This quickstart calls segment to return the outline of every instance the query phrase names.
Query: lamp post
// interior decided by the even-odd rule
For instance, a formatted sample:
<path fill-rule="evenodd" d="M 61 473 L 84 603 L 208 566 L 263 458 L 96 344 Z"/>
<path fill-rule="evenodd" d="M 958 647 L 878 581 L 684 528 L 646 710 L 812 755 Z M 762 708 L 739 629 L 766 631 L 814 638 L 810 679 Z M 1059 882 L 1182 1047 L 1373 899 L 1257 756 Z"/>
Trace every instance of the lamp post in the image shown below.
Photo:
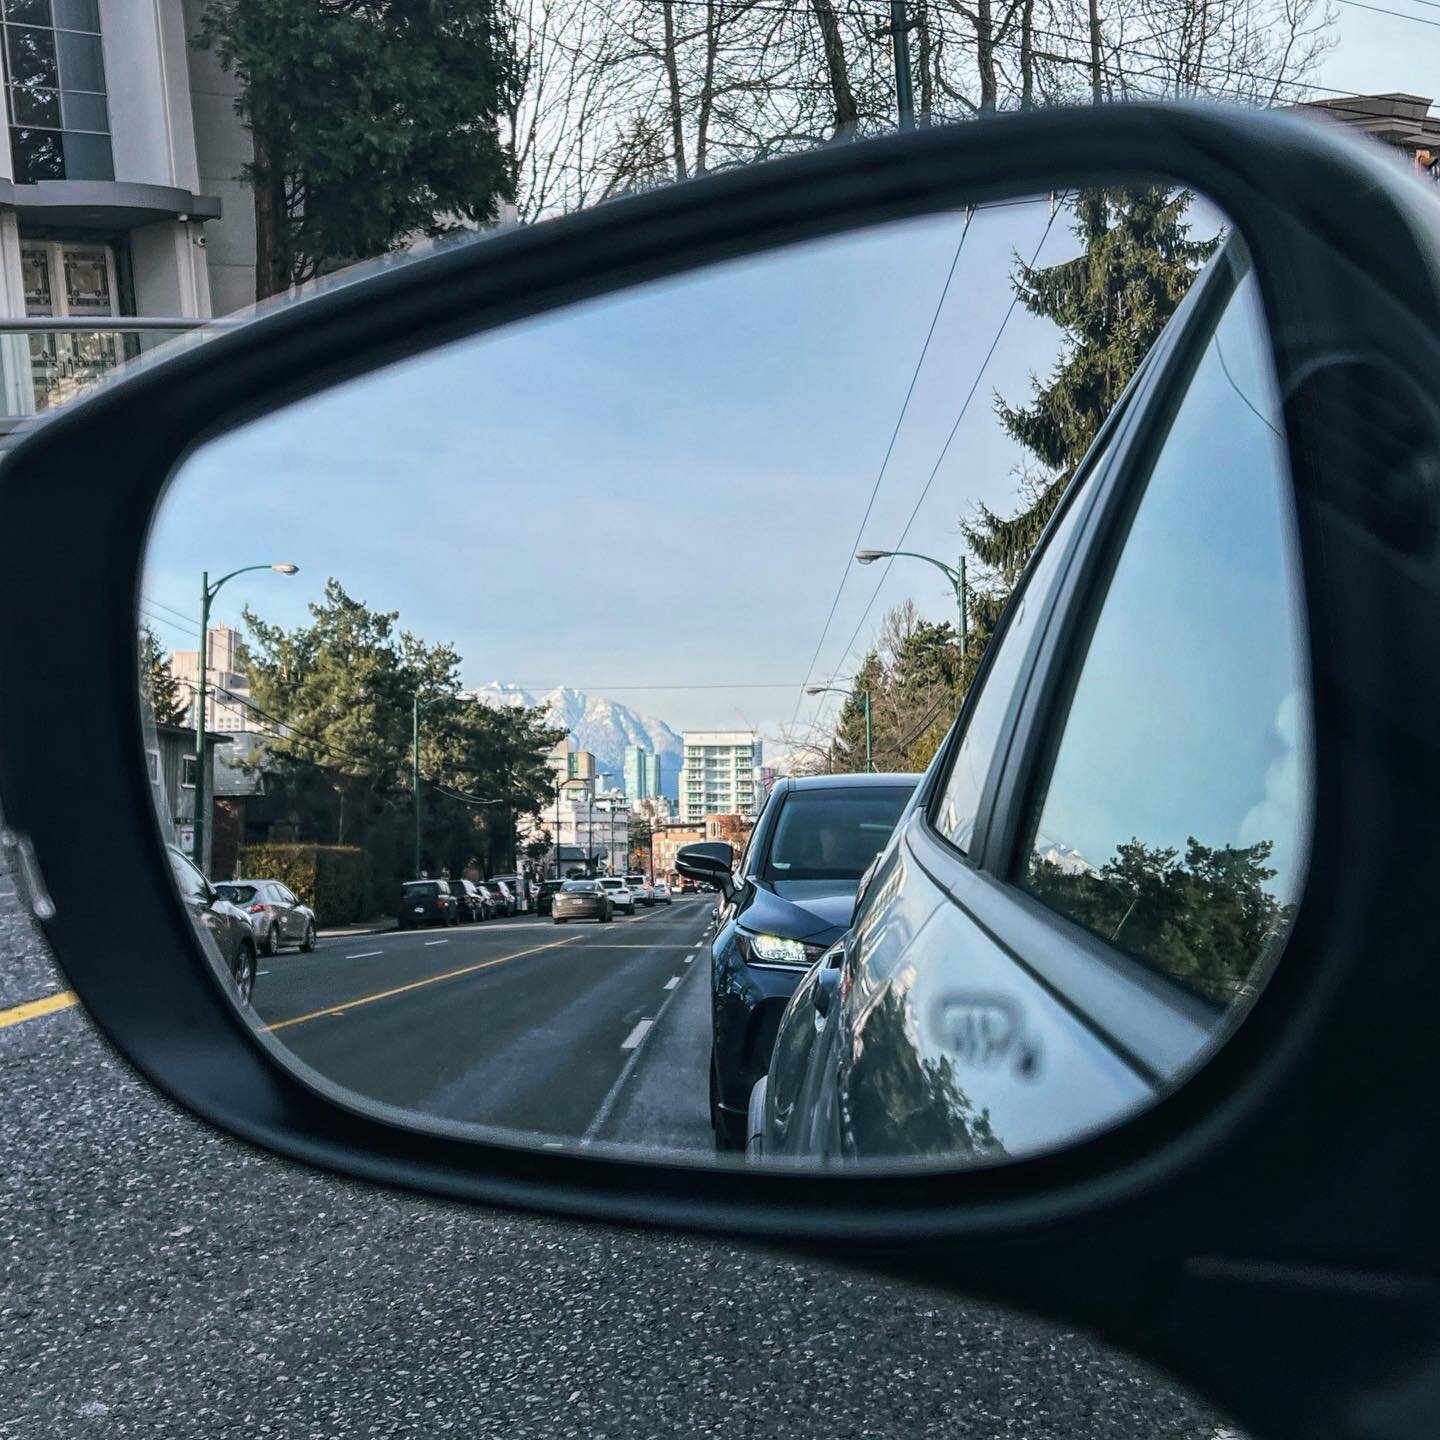
<path fill-rule="evenodd" d="M 201 869 L 205 869 L 205 813 L 206 803 L 205 705 L 208 652 L 208 633 L 211 604 L 222 586 L 236 576 L 254 571 L 269 570 L 288 576 L 298 573 L 298 566 L 287 561 L 241 567 L 224 575 L 212 584 L 206 572 L 202 572 L 202 587 L 196 703 L 196 771 L 192 858 Z"/>
<path fill-rule="evenodd" d="M 877 560 L 896 557 L 915 558 L 930 564 L 941 570 L 950 582 L 955 594 L 959 618 L 959 627 L 962 644 L 968 636 L 968 589 L 966 556 L 960 555 L 957 569 L 933 557 L 913 552 L 872 549 L 862 549 L 855 552 L 855 560 L 864 566 Z"/>
<path fill-rule="evenodd" d="M 827 693 L 834 693 L 861 700 L 863 710 L 865 730 L 865 768 L 867 773 L 873 772 L 873 739 L 871 705 L 871 695 L 869 689 L 851 691 L 840 687 L 820 686 L 808 686 L 806 693 L 812 695 Z"/>

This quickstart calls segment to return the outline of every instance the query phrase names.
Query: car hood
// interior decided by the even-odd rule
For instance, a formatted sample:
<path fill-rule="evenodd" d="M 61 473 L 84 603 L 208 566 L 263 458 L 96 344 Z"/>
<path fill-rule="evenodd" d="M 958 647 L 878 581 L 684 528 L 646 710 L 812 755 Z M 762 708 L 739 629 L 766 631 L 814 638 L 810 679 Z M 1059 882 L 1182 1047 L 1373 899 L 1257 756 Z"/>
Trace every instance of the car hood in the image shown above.
<path fill-rule="evenodd" d="M 737 917 L 746 929 L 814 943 L 829 943 L 840 936 L 849 925 L 854 909 L 856 886 L 828 888 L 822 893 L 797 895 L 791 898 L 759 886 L 753 888 L 750 902 Z"/>

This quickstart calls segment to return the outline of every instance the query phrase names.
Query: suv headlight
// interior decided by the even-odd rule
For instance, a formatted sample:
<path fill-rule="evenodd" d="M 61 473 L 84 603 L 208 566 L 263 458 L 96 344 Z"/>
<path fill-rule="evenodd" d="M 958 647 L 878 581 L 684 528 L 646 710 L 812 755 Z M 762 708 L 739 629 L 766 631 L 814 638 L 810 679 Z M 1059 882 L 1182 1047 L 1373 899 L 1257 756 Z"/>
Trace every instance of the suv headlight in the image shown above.
<path fill-rule="evenodd" d="M 798 940 L 765 933 L 753 933 L 741 931 L 736 934 L 742 954 L 747 961 L 792 965 L 803 968 L 813 963 L 826 947 L 808 944 Z"/>

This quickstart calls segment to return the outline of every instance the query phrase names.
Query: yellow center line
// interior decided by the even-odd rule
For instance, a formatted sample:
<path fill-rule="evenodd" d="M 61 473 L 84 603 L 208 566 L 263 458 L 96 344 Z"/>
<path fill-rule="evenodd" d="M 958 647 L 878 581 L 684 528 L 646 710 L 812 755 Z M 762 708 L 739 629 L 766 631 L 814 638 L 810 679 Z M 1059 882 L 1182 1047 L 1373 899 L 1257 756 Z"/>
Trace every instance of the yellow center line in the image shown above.
<path fill-rule="evenodd" d="M 0 1011 L 0 1030 L 14 1025 L 68 1008 L 76 1004 L 79 999 L 73 991 L 62 991 L 39 999 L 17 1005 Z"/>
<path fill-rule="evenodd" d="M 519 958 L 573 943 L 581 938 L 577 935 L 490 959 L 385 990 L 346 1001 L 337 1002 L 322 1009 L 270 1024 L 265 1028 L 271 1033 L 319 1018 L 337 1015 L 345 1011 L 444 981 L 473 973 Z"/>

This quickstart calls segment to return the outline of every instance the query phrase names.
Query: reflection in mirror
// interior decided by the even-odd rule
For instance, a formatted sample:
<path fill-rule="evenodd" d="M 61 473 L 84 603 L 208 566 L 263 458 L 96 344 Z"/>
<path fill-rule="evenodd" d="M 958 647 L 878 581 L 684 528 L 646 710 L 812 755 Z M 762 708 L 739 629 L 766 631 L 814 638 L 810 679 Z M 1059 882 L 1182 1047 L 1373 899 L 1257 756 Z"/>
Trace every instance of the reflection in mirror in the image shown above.
<path fill-rule="evenodd" d="M 153 524 L 143 579 L 140 645 L 149 777 L 178 888 L 222 982 L 278 1057 L 354 1102 L 520 1144 L 801 1164 L 989 1163 L 1070 1143 L 1141 1109 L 1204 1060 L 1276 959 L 1303 874 L 1308 721 L 1285 457 L 1266 332 L 1241 249 L 1206 202 L 1183 192 L 1136 188 L 1021 199 L 868 229 L 713 267 L 465 340 L 327 391 L 206 443 L 174 475 Z M 1063 659 L 1076 680 L 1037 739 L 1024 864 L 996 875 L 1019 941 L 976 923 L 959 882 L 981 863 L 999 774 L 1031 758 L 1008 742 L 1026 677 Z M 1142 458 L 1120 424 L 1090 445 L 1160 332 L 1191 293 L 1192 338 L 1134 389 L 1130 408 L 1155 407 L 1168 439 Z M 1111 537 L 1099 610 L 1059 621 L 1060 580 L 1103 531 Z"/>

